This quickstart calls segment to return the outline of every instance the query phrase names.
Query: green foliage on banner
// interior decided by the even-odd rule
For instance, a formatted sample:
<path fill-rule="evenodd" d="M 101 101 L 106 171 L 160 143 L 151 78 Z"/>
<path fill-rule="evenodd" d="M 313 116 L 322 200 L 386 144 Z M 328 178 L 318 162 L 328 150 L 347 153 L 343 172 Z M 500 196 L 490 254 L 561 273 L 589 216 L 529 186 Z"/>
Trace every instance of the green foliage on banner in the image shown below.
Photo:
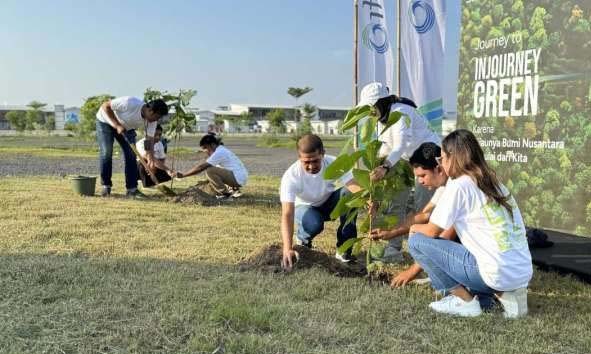
<path fill-rule="evenodd" d="M 458 126 L 473 130 L 480 140 L 505 139 L 522 142 L 520 147 L 496 148 L 484 146 L 490 165 L 496 170 L 501 181 L 507 185 L 517 201 L 527 226 L 559 229 L 584 236 L 591 236 L 591 224 L 589 217 L 589 202 L 591 195 L 591 97 L 591 1 L 524 1 L 463 1 L 458 96 Z M 538 114 L 534 116 L 483 117 L 476 120 L 471 112 L 474 102 L 474 58 L 538 48 L 541 52 L 539 72 L 540 81 Z M 510 41 L 505 48 L 478 48 L 478 43 L 499 35 L 516 36 L 521 40 L 516 43 Z M 524 147 L 523 138 L 538 141 L 564 141 L 564 149 L 549 149 Z M 508 150 L 527 155 L 527 163 L 498 161 L 497 156 Z M 495 134 L 478 132 L 477 127 L 491 127 Z M 565 78 L 542 81 L 558 75 Z"/>
<path fill-rule="evenodd" d="M 348 141 L 336 160 L 327 167 L 324 173 L 324 178 L 332 180 L 340 178 L 347 173 L 351 172 L 355 180 L 363 190 L 344 196 L 337 204 L 331 214 L 331 219 L 336 219 L 342 215 L 348 215 L 348 222 L 359 215 L 360 219 L 357 224 L 360 233 L 368 233 L 372 229 L 378 227 L 391 228 L 395 226 L 398 218 L 378 216 L 384 214 L 388 209 L 396 194 L 413 183 L 412 172 L 408 163 L 404 162 L 395 165 L 385 177 L 378 181 L 371 181 L 371 171 L 379 166 L 382 162 L 379 152 L 382 142 L 376 139 L 376 132 L 378 119 L 375 107 L 371 106 L 364 106 L 351 109 L 346 116 L 342 129 L 344 131 L 351 130 L 361 122 L 360 146 L 365 148 L 350 152 L 352 140 Z M 346 242 L 337 249 L 342 254 L 350 249 L 355 256 L 366 246 L 366 264 L 368 271 L 382 269 L 375 265 L 378 259 L 382 257 L 384 246 L 380 242 L 372 241 L 368 234 Z M 390 127 L 403 117 L 397 112 L 391 113 L 385 127 Z M 370 209 L 372 205 L 375 211 L 374 217 L 370 217 Z"/>

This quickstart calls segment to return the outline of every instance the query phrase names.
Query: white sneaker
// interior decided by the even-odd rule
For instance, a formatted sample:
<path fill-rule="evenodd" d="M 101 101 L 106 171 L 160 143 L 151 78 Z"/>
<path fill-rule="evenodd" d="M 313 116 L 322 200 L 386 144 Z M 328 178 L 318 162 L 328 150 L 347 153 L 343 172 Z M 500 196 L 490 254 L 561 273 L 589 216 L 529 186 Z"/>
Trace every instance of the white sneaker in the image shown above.
<path fill-rule="evenodd" d="M 514 318 L 518 318 L 526 315 L 528 311 L 527 302 L 527 288 L 525 287 L 511 291 L 505 292 L 500 296 L 497 296 L 497 298 L 501 303 L 504 309 L 504 317 L 513 319 Z"/>
<path fill-rule="evenodd" d="M 432 309 L 437 312 L 446 314 L 462 316 L 463 317 L 475 317 L 481 315 L 482 311 L 477 297 L 475 295 L 471 302 L 467 302 L 458 297 L 454 295 L 449 295 L 438 302 L 433 302 L 428 306 Z"/>
<path fill-rule="evenodd" d="M 337 252 L 335 255 L 335 258 L 341 262 L 344 263 L 348 263 L 354 260 L 355 259 L 351 256 L 345 253 L 346 254 L 341 254 Z"/>
<path fill-rule="evenodd" d="M 239 190 L 241 189 L 236 188 L 231 191 L 232 194 L 230 195 L 234 198 L 238 198 L 242 196 L 243 195 L 241 191 Z"/>

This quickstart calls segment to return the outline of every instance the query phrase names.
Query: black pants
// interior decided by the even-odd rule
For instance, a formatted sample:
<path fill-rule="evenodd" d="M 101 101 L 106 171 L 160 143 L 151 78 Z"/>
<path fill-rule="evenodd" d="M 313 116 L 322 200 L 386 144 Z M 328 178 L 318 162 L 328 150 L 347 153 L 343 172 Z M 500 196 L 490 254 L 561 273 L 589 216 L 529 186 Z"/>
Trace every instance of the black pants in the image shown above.
<path fill-rule="evenodd" d="M 138 162 L 139 178 L 142 182 L 143 187 L 150 187 L 154 186 L 154 182 L 153 182 L 151 177 L 142 164 Z M 171 180 L 171 178 L 166 171 L 157 168 L 154 174 L 159 184 Z"/>

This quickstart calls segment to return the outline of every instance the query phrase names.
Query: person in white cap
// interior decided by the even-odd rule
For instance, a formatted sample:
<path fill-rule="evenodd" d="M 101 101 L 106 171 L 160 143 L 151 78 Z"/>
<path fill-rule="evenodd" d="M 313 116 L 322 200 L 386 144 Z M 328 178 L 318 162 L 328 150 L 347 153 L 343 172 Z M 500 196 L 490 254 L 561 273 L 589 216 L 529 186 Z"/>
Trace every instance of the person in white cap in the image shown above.
<path fill-rule="evenodd" d="M 382 179 L 397 162 L 402 159 L 408 161 L 415 151 L 423 143 L 431 142 L 441 146 L 441 140 L 439 135 L 432 131 L 426 118 L 416 110 L 416 105 L 412 100 L 391 94 L 386 86 L 378 82 L 372 82 L 362 88 L 358 107 L 367 105 L 374 106 L 378 112 L 379 116 L 378 130 L 380 135 L 378 139 L 383 142 L 379 153 L 384 159 L 383 164 L 371 171 L 371 177 L 374 181 Z M 402 238 L 393 238 L 390 242 L 384 253 L 383 261 L 392 263 L 403 262 L 401 250 Z M 390 212 L 396 214 L 402 221 L 406 217 L 410 194 L 410 189 L 400 192 L 399 196 L 392 203 Z M 419 183 L 415 183 L 414 206 L 415 211 L 421 210 L 431 198 L 433 192 L 422 187 Z M 399 121 L 390 127 L 382 134 L 386 120 L 391 112 L 400 112 L 402 116 Z"/>

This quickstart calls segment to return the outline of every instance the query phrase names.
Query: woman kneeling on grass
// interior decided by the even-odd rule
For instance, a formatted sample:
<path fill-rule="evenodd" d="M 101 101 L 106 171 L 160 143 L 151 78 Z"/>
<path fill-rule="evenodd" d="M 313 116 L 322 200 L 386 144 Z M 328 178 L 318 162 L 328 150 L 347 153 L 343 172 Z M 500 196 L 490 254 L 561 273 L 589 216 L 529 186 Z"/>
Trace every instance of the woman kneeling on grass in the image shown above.
<path fill-rule="evenodd" d="M 182 178 L 198 174 L 204 171 L 209 183 L 204 189 L 205 192 L 220 199 L 224 199 L 232 197 L 238 197 L 241 195 L 240 188 L 246 184 L 248 176 L 248 172 L 239 158 L 231 151 L 224 146 L 220 139 L 213 133 L 209 133 L 201 138 L 200 145 L 202 151 L 206 153 L 208 157 L 206 161 L 196 165 L 186 172 L 177 172 L 173 174 L 175 177 Z"/>
<path fill-rule="evenodd" d="M 410 228 L 409 252 L 429 275 L 436 290 L 446 296 L 442 300 L 430 303 L 430 307 L 437 312 L 470 317 L 480 315 L 482 311 L 479 301 L 492 303 L 492 297 L 496 296 L 504 308 L 506 318 L 515 318 L 527 314 L 527 286 L 533 274 L 531 258 L 526 239 L 524 223 L 517 204 L 505 186 L 499 182 L 494 172 L 486 163 L 482 149 L 474 135 L 469 130 L 455 130 L 442 141 L 441 165 L 450 178 L 443 194 L 432 214 L 428 224 L 414 225 Z M 435 237 L 453 225 L 462 244 Z"/>

